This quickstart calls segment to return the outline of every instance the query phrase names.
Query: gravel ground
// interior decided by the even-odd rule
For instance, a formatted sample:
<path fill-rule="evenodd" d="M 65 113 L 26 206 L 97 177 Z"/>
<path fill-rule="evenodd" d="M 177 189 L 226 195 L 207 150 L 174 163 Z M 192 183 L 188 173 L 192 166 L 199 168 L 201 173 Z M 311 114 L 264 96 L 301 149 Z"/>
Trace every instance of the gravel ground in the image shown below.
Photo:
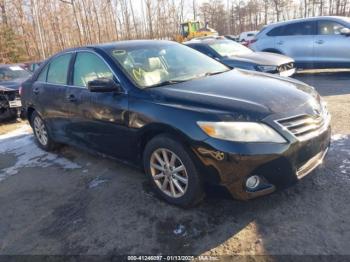
<path fill-rule="evenodd" d="M 65 147 L 54 153 L 47 153 L 41 150 L 34 144 L 31 132 L 25 122 L 9 123 L 0 127 L 0 254 L 96 254 L 100 255 L 145 254 L 236 255 L 240 254 L 249 255 L 259 254 L 274 255 L 282 254 L 295 255 L 350 255 L 350 225 L 349 221 L 350 207 L 350 71 L 325 73 L 303 72 L 295 77 L 315 86 L 328 103 L 329 109 L 332 115 L 333 141 L 330 151 L 323 166 L 292 187 L 265 197 L 246 202 L 236 201 L 214 190 L 210 192 L 203 204 L 188 211 L 168 205 L 153 195 L 143 173 L 123 164 L 79 151 L 71 147 Z"/>

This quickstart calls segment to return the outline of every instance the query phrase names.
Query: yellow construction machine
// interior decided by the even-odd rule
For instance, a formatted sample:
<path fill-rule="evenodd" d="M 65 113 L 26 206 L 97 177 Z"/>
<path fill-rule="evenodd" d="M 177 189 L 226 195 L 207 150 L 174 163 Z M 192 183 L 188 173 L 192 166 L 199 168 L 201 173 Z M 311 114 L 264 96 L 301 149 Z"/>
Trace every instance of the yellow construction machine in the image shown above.
<path fill-rule="evenodd" d="M 202 37 L 207 36 L 217 36 L 218 32 L 210 27 L 209 28 L 207 22 L 204 27 L 201 22 L 197 21 L 187 21 L 189 22 L 185 22 L 180 25 L 180 34 L 175 37 L 176 42 L 181 42 L 188 41 L 194 38 Z"/>

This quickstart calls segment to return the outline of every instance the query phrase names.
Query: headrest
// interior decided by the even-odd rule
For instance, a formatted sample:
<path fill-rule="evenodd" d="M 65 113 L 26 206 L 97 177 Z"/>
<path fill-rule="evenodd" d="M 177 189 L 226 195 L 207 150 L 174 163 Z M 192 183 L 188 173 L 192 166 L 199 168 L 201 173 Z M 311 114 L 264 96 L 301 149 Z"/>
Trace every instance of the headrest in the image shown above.
<path fill-rule="evenodd" d="M 152 57 L 148 58 L 148 66 L 150 71 L 153 71 L 159 69 L 163 69 L 163 66 L 162 65 L 159 57 Z"/>

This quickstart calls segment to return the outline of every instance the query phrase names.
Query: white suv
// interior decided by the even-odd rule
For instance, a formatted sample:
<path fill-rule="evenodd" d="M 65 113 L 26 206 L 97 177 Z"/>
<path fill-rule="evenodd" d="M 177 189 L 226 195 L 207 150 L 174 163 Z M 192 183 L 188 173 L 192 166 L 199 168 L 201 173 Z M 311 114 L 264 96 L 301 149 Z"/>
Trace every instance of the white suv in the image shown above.
<path fill-rule="evenodd" d="M 254 51 L 264 51 L 277 53 L 286 55 L 293 58 L 299 68 L 328 68 L 332 67 L 345 68 L 350 67 L 350 18 L 342 17 L 329 16 L 327 17 L 318 17 L 292 20 L 273 24 L 266 26 L 258 33 L 250 46 Z"/>

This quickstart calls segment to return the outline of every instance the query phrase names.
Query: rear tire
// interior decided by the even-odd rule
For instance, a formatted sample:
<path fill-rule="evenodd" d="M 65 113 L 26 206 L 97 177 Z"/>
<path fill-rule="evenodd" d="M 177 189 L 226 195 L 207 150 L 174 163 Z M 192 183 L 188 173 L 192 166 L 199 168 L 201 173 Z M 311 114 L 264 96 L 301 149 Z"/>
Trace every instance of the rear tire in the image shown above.
<path fill-rule="evenodd" d="M 58 143 L 54 142 L 49 133 L 46 125 L 45 122 L 38 113 L 34 111 L 32 114 L 31 119 L 31 124 L 37 145 L 41 148 L 47 151 L 51 151 L 57 148 L 59 145 Z"/>
<path fill-rule="evenodd" d="M 202 182 L 199 173 L 189 152 L 183 145 L 170 136 L 166 135 L 159 135 L 154 138 L 147 144 L 143 155 L 144 169 L 156 193 L 163 199 L 172 204 L 183 207 L 190 207 L 199 203 L 204 197 L 204 192 Z"/>

